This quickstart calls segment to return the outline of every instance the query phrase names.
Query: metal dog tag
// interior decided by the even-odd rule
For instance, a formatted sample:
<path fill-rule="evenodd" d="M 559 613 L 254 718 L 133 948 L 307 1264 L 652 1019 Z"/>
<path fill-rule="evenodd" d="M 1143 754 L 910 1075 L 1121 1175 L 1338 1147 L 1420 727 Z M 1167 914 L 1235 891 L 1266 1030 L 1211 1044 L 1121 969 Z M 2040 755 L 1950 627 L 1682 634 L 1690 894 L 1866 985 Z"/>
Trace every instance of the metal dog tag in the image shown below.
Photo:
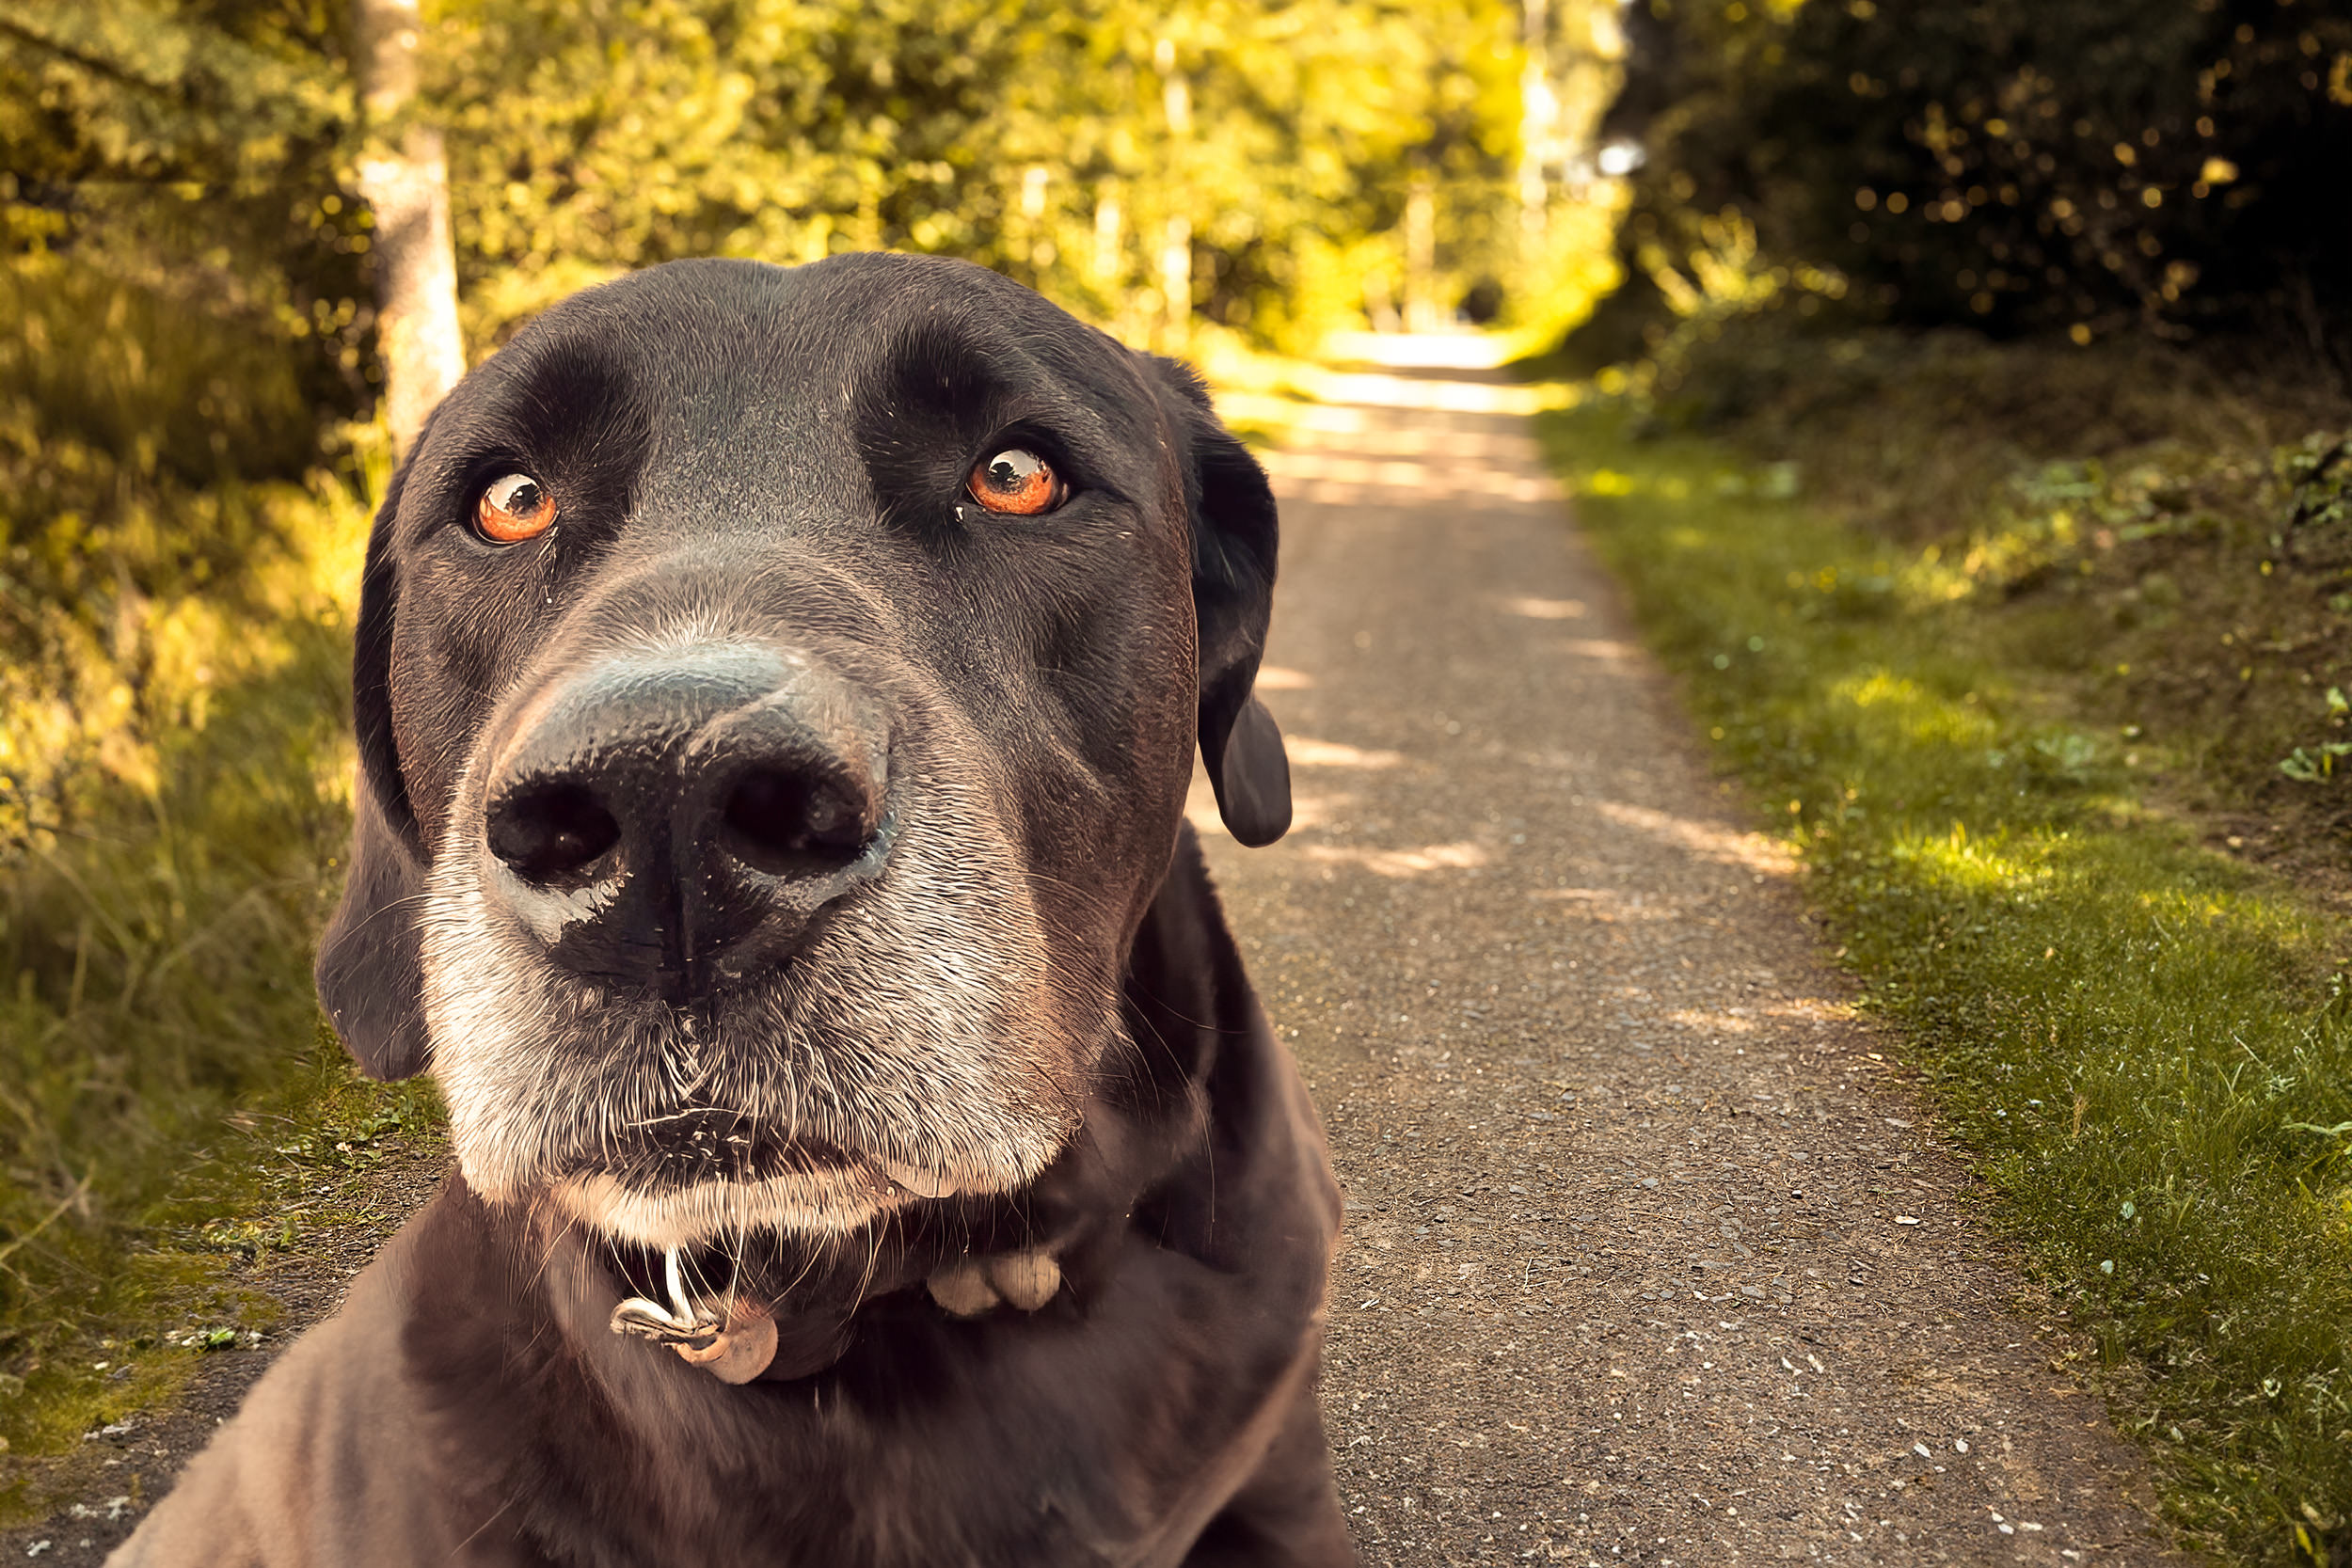
<path fill-rule="evenodd" d="M 644 1297 L 629 1297 L 616 1305 L 607 1323 L 611 1332 L 643 1338 L 670 1348 L 691 1364 L 700 1366 L 723 1382 L 741 1385 L 758 1376 L 774 1360 L 779 1337 L 772 1314 L 763 1306 L 739 1296 L 727 1304 L 723 1319 L 707 1305 L 695 1302 L 685 1290 L 679 1251 L 674 1247 L 665 1254 L 665 1284 L 671 1300 L 666 1306 Z"/>
<path fill-rule="evenodd" d="M 682 1358 L 731 1385 L 744 1384 L 759 1376 L 773 1362 L 778 1347 L 778 1328 L 771 1314 L 755 1304 L 739 1299 L 730 1310 L 726 1327 L 705 1347 L 698 1348 L 682 1342 L 672 1346 Z"/>
<path fill-rule="evenodd" d="M 644 1298 L 635 1297 L 621 1302 L 612 1312 L 608 1325 L 613 1333 L 642 1338 L 657 1344 L 680 1348 L 705 1348 L 720 1336 L 717 1323 L 679 1323 L 668 1311 Z"/>

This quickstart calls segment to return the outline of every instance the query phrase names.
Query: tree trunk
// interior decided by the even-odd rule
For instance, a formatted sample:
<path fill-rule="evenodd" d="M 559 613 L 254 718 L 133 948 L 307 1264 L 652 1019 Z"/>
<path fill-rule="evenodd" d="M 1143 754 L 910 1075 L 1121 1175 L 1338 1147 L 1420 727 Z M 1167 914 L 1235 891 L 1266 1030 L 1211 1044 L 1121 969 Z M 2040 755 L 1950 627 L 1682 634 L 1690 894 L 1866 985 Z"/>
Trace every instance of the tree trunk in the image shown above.
<path fill-rule="evenodd" d="M 1436 182 L 1426 171 L 1416 173 L 1408 188 L 1404 219 L 1405 271 L 1405 325 L 1409 332 L 1439 331 L 1445 324 L 1436 294 Z"/>
<path fill-rule="evenodd" d="M 1552 153 L 1557 126 L 1557 101 L 1551 83 L 1549 42 L 1549 24 L 1548 0 L 1523 0 L 1523 60 L 1521 83 L 1520 152 L 1518 178 L 1522 233 L 1534 237 L 1542 231 L 1548 215 L 1549 192 L 1546 170 L 1547 158 Z"/>
<path fill-rule="evenodd" d="M 358 66 L 368 136 L 358 166 L 360 192 L 374 214 L 372 247 L 376 286 L 378 347 L 385 373 L 384 409 L 397 451 L 404 455 L 433 408 L 466 371 L 458 317 L 446 160 L 440 133 L 409 116 L 417 87 L 421 23 L 417 0 L 358 0 Z"/>

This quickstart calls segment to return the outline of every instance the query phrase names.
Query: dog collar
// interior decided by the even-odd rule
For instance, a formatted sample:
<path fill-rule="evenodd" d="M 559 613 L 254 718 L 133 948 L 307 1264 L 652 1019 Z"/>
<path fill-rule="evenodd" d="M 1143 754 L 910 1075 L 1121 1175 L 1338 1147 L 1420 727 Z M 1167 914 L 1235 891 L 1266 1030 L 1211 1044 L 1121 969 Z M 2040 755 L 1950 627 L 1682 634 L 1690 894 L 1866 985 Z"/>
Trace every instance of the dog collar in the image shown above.
<path fill-rule="evenodd" d="M 672 1348 L 685 1362 L 701 1367 L 723 1382 L 736 1386 L 752 1381 L 765 1371 L 776 1355 L 779 1333 L 771 1312 L 765 1305 L 731 1291 L 723 1302 L 694 1299 L 684 1286 L 680 1249 L 672 1246 L 664 1255 L 664 1277 L 670 1303 L 666 1306 L 639 1295 L 623 1300 L 612 1309 L 608 1327 L 615 1334 L 641 1338 Z"/>

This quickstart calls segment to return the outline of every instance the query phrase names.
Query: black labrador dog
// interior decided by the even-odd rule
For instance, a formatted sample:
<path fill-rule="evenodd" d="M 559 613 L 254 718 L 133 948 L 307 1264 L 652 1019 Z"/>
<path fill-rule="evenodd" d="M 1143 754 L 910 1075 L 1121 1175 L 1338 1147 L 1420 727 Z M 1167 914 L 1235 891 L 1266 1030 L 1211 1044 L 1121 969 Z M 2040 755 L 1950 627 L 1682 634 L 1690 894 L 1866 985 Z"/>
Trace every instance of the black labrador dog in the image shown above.
<path fill-rule="evenodd" d="M 317 968 L 326 1006 L 360 1064 L 385 1078 L 433 1069 L 448 1100 L 458 1173 L 358 1279 L 342 1312 L 295 1343 L 116 1559 L 126 1564 L 947 1565 L 1350 1563 L 1313 1389 L 1339 1203 L 1316 1115 L 1252 994 L 1183 813 L 1196 740 L 1234 836 L 1270 843 L 1289 823 L 1281 737 L 1252 694 L 1275 576 L 1277 514 L 1265 478 L 1181 366 L 1129 351 L 1018 286 L 968 264 L 874 254 L 799 267 L 679 261 L 590 291 L 544 315 L 441 404 L 383 504 L 367 561 L 354 678 L 360 773 L 354 863 Z"/>

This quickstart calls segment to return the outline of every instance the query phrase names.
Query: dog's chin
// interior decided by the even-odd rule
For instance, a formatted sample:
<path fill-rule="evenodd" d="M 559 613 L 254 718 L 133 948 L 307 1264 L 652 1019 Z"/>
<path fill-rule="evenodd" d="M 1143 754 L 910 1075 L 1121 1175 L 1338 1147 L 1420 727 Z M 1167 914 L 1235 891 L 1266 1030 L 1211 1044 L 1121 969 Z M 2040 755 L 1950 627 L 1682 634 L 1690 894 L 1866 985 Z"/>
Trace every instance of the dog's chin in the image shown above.
<path fill-rule="evenodd" d="M 819 1240 L 856 1232 L 879 1218 L 928 1199 L 993 1192 L 998 1184 L 980 1179 L 959 1180 L 942 1174 L 861 1164 L 803 1170 L 755 1180 L 711 1180 L 656 1189 L 635 1186 L 605 1172 L 573 1177 L 555 1184 L 549 1195 L 554 1208 L 566 1218 L 602 1237 L 652 1249 L 739 1246 L 747 1238 L 767 1235 Z"/>

